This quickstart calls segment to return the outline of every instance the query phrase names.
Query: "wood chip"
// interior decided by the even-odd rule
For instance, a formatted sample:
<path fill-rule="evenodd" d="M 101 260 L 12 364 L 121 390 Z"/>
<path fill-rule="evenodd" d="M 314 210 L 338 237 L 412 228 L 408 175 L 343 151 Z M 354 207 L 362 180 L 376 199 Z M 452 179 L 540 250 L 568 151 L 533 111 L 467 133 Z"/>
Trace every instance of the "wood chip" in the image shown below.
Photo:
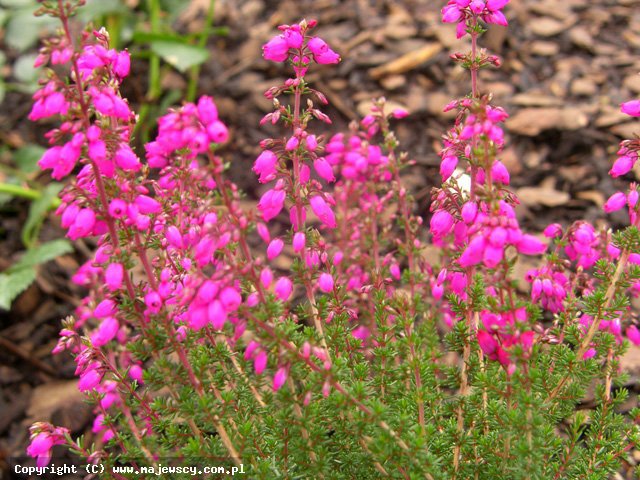
<path fill-rule="evenodd" d="M 408 53 L 398 58 L 380 66 L 369 70 L 371 77 L 377 79 L 387 75 L 404 73 L 414 69 L 433 58 L 442 51 L 442 46 L 438 43 L 427 43 L 422 48 Z"/>
<path fill-rule="evenodd" d="M 527 108 L 519 110 L 515 115 L 507 120 L 506 126 L 509 131 L 519 134 L 529 136 L 535 136 L 544 131 L 553 129 L 562 130 L 577 130 L 588 125 L 589 119 L 582 109 L 570 107 L 568 108 Z"/>
<path fill-rule="evenodd" d="M 517 194 L 521 202 L 528 206 L 539 206 L 556 207 L 568 203 L 571 197 L 567 192 L 560 191 L 555 189 L 555 177 L 549 177 L 536 187 L 523 187 L 517 190 Z"/>

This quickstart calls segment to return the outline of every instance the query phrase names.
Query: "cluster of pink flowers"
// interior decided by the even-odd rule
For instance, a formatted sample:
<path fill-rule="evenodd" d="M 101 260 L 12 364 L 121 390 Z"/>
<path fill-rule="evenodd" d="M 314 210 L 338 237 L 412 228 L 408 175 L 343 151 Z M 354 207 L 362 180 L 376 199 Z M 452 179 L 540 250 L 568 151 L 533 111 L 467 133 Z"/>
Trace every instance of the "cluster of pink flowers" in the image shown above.
<path fill-rule="evenodd" d="M 478 330 L 477 337 L 479 345 L 484 354 L 491 360 L 498 361 L 510 376 L 516 368 L 514 350 L 516 346 L 522 349 L 522 355 L 526 357 L 530 354 L 535 338 L 535 333 L 531 330 L 521 330 L 518 325 L 527 325 L 527 315 L 524 308 L 520 308 L 513 311 L 495 313 L 485 310 L 480 313 L 480 317 L 484 330 Z"/>
<path fill-rule="evenodd" d="M 162 168 L 169 164 L 176 152 L 184 151 L 184 155 L 194 159 L 197 155 L 206 153 L 211 147 L 211 143 L 220 144 L 227 142 L 229 134 L 226 126 L 218 117 L 217 108 L 212 98 L 208 96 L 203 96 L 198 100 L 197 105 L 189 102 L 178 110 L 173 111 L 158 120 L 158 134 L 156 140 L 145 144 L 148 164 L 154 168 Z"/>
<path fill-rule="evenodd" d="M 449 0 L 447 4 L 442 10 L 442 21 L 445 23 L 457 23 L 456 33 L 459 39 L 465 35 L 469 20 L 475 20 L 479 18 L 489 24 L 508 25 L 507 19 L 501 11 L 509 2 L 509 0 Z"/>
<path fill-rule="evenodd" d="M 49 464 L 51 457 L 52 448 L 56 445 L 61 445 L 66 443 L 70 433 L 68 429 L 61 427 L 51 427 L 50 425 L 41 423 L 36 423 L 30 428 L 31 434 L 31 442 L 27 449 L 27 454 L 37 459 L 36 460 L 37 467 L 43 467 Z"/>
<path fill-rule="evenodd" d="M 281 25 L 279 28 L 283 33 L 273 38 L 263 46 L 263 58 L 276 62 L 284 62 L 291 58 L 297 69 L 303 69 L 302 76 L 310 61 L 309 54 L 317 64 L 335 64 L 340 61 L 340 57 L 336 52 L 332 50 L 324 40 L 317 36 L 309 37 L 306 33 L 316 25 L 316 21 L 304 21 L 299 24 L 290 25 Z"/>

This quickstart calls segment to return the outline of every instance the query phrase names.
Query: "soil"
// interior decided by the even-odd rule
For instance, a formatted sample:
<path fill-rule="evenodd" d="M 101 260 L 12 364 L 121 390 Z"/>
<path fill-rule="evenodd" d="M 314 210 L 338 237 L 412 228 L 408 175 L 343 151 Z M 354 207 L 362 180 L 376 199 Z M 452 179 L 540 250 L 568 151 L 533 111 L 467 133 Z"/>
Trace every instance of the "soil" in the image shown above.
<path fill-rule="evenodd" d="M 505 10 L 510 24 L 508 28 L 492 26 L 481 42 L 491 52 L 503 58 L 502 68 L 481 71 L 481 92 L 493 92 L 493 103 L 508 110 L 506 148 L 501 158 L 511 172 L 512 188 L 521 198 L 519 212 L 523 227 L 538 233 L 549 223 L 558 222 L 567 225 L 578 219 L 624 225 L 624 215 L 604 217 L 601 207 L 606 199 L 625 184 L 607 175 L 620 141 L 639 131 L 638 124 L 619 112 L 619 103 L 636 98 L 640 92 L 640 0 L 514 0 Z M 438 179 L 440 137 L 452 123 L 452 117 L 441 110 L 450 100 L 465 95 L 470 88 L 466 73 L 449 59 L 450 53 L 468 50 L 468 39 L 456 40 L 453 25 L 441 25 L 439 10 L 445 1 L 413 0 L 218 0 L 215 24 L 228 27 L 228 35 L 212 37 L 208 44 L 211 55 L 201 73 L 198 93 L 213 95 L 233 137 L 220 153 L 231 162 L 231 177 L 253 198 L 260 193 L 250 166 L 260 150 L 260 140 L 277 132 L 258 124 L 272 104 L 262 95 L 266 89 L 287 77 L 284 67 L 261 59 L 261 45 L 275 33 L 276 25 L 314 18 L 320 22 L 316 32 L 342 55 L 341 65 L 316 68 L 307 79 L 331 101 L 326 111 L 334 121 L 327 133 L 338 131 L 367 112 L 372 99 L 382 96 L 411 112 L 407 119 L 396 122 L 397 137 L 417 164 L 404 177 L 418 200 L 418 210 L 427 218 L 431 188 Z M 75 434 L 90 430 L 91 413 L 74 386 L 74 361 L 67 355 L 51 356 L 62 318 L 71 313 L 83 294 L 68 279 L 90 253 L 91 242 L 76 242 L 74 254 L 63 256 L 39 268 L 37 281 L 15 301 L 10 311 L 0 311 L 0 479 L 11 458 L 22 454 L 28 442 L 28 427 L 34 420 L 47 420 L 70 427 Z M 46 125 L 34 125 L 26 120 L 30 107 L 29 96 L 10 91 L 0 106 L 0 139 L 10 150 L 31 143 L 43 144 Z M 23 249 L 19 235 L 30 203 L 16 199 L 0 207 L 0 271 L 12 264 Z M 133 104 L 142 102 L 147 86 L 145 64 L 138 61 L 123 88 Z M 209 0 L 193 0 L 175 27 L 184 31 L 199 31 Z M 640 352 L 632 350 L 622 362 L 631 374 L 632 406 L 637 404 Z M 52 213 L 40 233 L 43 240 L 61 238 L 65 233 Z M 163 77 L 164 90 L 184 86 L 187 78 L 167 68 Z M 636 451 L 626 461 L 619 478 L 632 478 L 631 470 L 640 459 Z M 10 67 L 15 53 L 4 47 Z"/>

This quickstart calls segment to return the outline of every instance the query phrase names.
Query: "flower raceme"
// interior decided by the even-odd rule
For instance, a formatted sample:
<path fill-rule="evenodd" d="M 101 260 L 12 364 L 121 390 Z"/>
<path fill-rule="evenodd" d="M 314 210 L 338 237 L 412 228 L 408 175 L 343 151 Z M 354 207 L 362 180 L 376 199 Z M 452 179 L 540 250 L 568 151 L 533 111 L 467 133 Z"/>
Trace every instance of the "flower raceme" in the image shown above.
<path fill-rule="evenodd" d="M 155 463 L 164 455 L 180 459 L 222 457 L 249 463 L 256 478 L 274 478 L 274 458 L 281 472 L 318 478 L 349 477 L 352 464 L 364 478 L 391 477 L 464 478 L 512 478 L 512 464 L 542 478 L 560 478 L 583 467 L 574 463 L 590 457 L 599 468 L 626 450 L 625 442 L 602 446 L 609 434 L 594 424 L 583 431 L 584 441 L 571 445 L 555 432 L 576 419 L 577 391 L 597 382 L 602 386 L 600 417 L 613 426 L 616 400 L 606 389 L 617 382 L 615 363 L 627 339 L 640 345 L 640 334 L 623 294 L 640 295 L 640 275 L 633 274 L 640 257 L 632 248 L 632 232 L 620 237 L 584 222 L 546 227 L 544 241 L 523 231 L 516 216 L 517 197 L 508 190 L 509 172 L 500 160 L 505 140 L 502 125 L 508 114 L 474 86 L 472 94 L 445 107 L 459 110 L 455 123 L 443 138 L 440 154 L 443 185 L 433 190 L 427 229 L 399 172 L 413 164 L 400 150 L 391 125 L 409 114 L 404 110 L 387 111 L 384 98 L 374 101 L 370 113 L 344 131 L 326 135 L 313 131 L 315 122 L 332 123 L 322 109 L 327 97 L 310 87 L 305 73 L 316 64 L 336 64 L 341 58 L 322 38 L 311 34 L 315 21 L 279 26 L 279 33 L 262 47 L 265 60 L 291 63 L 291 77 L 264 93 L 274 106 L 261 122 L 284 126 L 282 134 L 262 141 L 252 167 L 262 190 L 255 209 L 244 209 L 241 191 L 227 177 L 218 148 L 230 135 L 211 96 L 174 108 L 158 119 L 158 135 L 139 152 L 130 145 L 136 117 L 118 91 L 130 68 L 129 54 L 111 49 L 106 31 L 84 34 L 78 44 L 66 34 L 46 44 L 36 61 L 77 71 L 62 78 L 53 71 L 34 96 L 33 121 L 57 115 L 63 122 L 46 135 L 50 147 L 39 163 L 57 179 L 72 177 L 62 193 L 61 224 L 72 240 L 91 236 L 97 250 L 72 278 L 89 291 L 61 330 L 56 352 L 73 352 L 79 389 L 94 400 L 93 442 L 74 441 L 67 430 L 40 423 L 33 426 L 28 454 L 47 465 L 54 445 L 65 444 L 89 461 Z M 470 33 L 475 48 L 482 22 L 504 24 L 505 0 L 451 0 L 443 10 L 443 21 L 458 24 L 458 34 Z M 617 192 L 604 205 L 607 212 L 627 208 L 632 225 L 637 225 L 637 190 L 634 184 L 628 193 Z M 624 141 L 611 175 L 622 177 L 634 167 L 639 143 Z M 473 72 L 501 61 L 481 51 L 477 56 L 456 54 L 452 57 Z M 521 285 L 512 268 L 520 257 L 547 253 L 526 275 Z M 44 2 L 65 23 L 69 13 L 62 2 Z M 505 456 L 495 457 L 495 441 L 504 443 Z M 445 359 L 447 351 L 459 356 L 459 363 Z M 631 102 L 622 111 L 636 112 Z"/>
<path fill-rule="evenodd" d="M 494 24 L 505 26 L 509 24 L 501 10 L 509 3 L 509 0 L 449 0 L 447 4 L 442 10 L 442 21 L 445 23 L 457 23 L 456 33 L 458 38 L 463 37 L 466 33 L 468 19 L 481 18 L 485 23 Z"/>
<path fill-rule="evenodd" d="M 311 55 L 315 62 L 319 64 L 335 64 L 340 61 L 340 57 L 337 53 L 333 51 L 325 41 L 319 37 L 307 37 L 307 31 L 316 25 L 316 21 L 311 21 L 293 25 L 283 25 L 279 27 L 283 33 L 273 38 L 263 46 L 263 58 L 276 62 L 284 62 L 291 57 L 296 64 L 309 64 L 309 55 Z"/>

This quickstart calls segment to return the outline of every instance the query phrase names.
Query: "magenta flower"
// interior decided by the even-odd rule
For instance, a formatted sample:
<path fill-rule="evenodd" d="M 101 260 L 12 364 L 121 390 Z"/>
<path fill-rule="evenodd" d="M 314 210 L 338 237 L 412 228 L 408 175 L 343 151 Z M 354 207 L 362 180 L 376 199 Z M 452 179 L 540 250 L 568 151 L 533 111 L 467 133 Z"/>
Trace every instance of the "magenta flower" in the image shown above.
<path fill-rule="evenodd" d="M 309 49 L 313 55 L 315 61 L 320 64 L 334 64 L 339 63 L 340 57 L 337 53 L 330 49 L 328 45 L 325 41 L 318 37 L 314 37 L 309 40 L 307 45 Z"/>
<path fill-rule="evenodd" d="M 95 389 L 102 380 L 103 374 L 94 368 L 86 371 L 80 376 L 78 383 L 78 389 L 82 392 L 84 392 Z"/>
<path fill-rule="evenodd" d="M 223 328 L 225 323 L 227 319 L 227 312 L 224 307 L 220 300 L 215 300 L 209 304 L 207 313 L 208 317 L 208 321 L 214 329 L 219 330 Z"/>
<path fill-rule="evenodd" d="M 327 203 L 322 196 L 317 195 L 317 196 L 312 197 L 309 201 L 311 208 L 316 216 L 318 217 L 323 224 L 330 228 L 336 228 L 336 221 L 335 216 L 331 208 Z"/>
<path fill-rule="evenodd" d="M 112 263 L 105 269 L 105 282 L 110 291 L 115 291 L 121 288 L 123 282 L 124 272 L 123 265 L 120 263 Z"/>
<path fill-rule="evenodd" d="M 41 432 L 33 438 L 26 450 L 27 454 L 36 459 L 37 467 L 43 467 L 49 464 L 51 455 L 51 450 L 54 444 L 54 438 L 47 432 Z"/>
<path fill-rule="evenodd" d="M 293 285 L 291 281 L 288 277 L 280 277 L 276 283 L 274 289 L 275 294 L 277 298 L 283 301 L 287 301 L 290 297 L 292 293 L 293 289 Z"/>
<path fill-rule="evenodd" d="M 274 392 L 278 391 L 284 384 L 286 380 L 288 375 L 287 373 L 287 369 L 284 367 L 280 367 L 274 376 L 273 380 L 273 384 L 272 388 Z"/>
<path fill-rule="evenodd" d="M 263 57 L 267 60 L 278 62 L 286 61 L 289 55 L 289 44 L 283 35 L 279 35 L 273 38 L 262 47 L 263 51 Z"/>
<path fill-rule="evenodd" d="M 319 157 L 314 160 L 314 168 L 318 175 L 323 179 L 328 182 L 335 182 L 336 179 L 334 174 L 333 169 L 324 157 Z"/>
<path fill-rule="evenodd" d="M 543 253 L 546 249 L 546 245 L 540 240 L 533 235 L 525 234 L 517 244 L 516 246 L 519 252 L 528 255 L 537 255 Z"/>
<path fill-rule="evenodd" d="M 622 192 L 616 192 L 604 203 L 603 209 L 606 213 L 610 213 L 624 208 L 627 202 L 627 196 Z"/>
<path fill-rule="evenodd" d="M 624 175 L 631 171 L 635 163 L 635 159 L 632 158 L 628 155 L 622 155 L 615 161 L 609 173 L 612 177 L 616 178 L 620 176 Z"/>
<path fill-rule="evenodd" d="M 101 323 L 98 329 L 91 335 L 91 339 L 94 346 L 99 347 L 106 345 L 109 342 L 114 339 L 119 329 L 119 323 L 116 318 L 109 316 L 104 319 Z"/>
<path fill-rule="evenodd" d="M 267 354 L 264 350 L 260 350 L 255 356 L 254 361 L 254 369 L 256 374 L 259 375 L 263 373 L 267 365 L 268 358 Z"/>
<path fill-rule="evenodd" d="M 263 194 L 259 202 L 257 207 L 261 212 L 264 220 L 268 221 L 276 217 L 280 212 L 284 206 L 284 201 L 286 197 L 286 194 L 284 190 L 279 190 L 271 189 Z"/>
<path fill-rule="evenodd" d="M 298 253 L 302 251 L 305 247 L 306 241 L 306 237 L 304 232 L 296 232 L 293 237 L 293 241 L 292 243 L 294 252 Z"/>
<path fill-rule="evenodd" d="M 267 248 L 267 257 L 270 261 L 277 257 L 282 251 L 285 243 L 281 239 L 277 238 L 272 240 L 269 244 Z"/>
<path fill-rule="evenodd" d="M 325 293 L 331 293 L 334 288 L 334 280 L 331 274 L 327 273 L 322 273 L 318 279 L 318 286 L 321 291 Z"/>
<path fill-rule="evenodd" d="M 640 100 L 631 100 L 633 101 L 626 102 L 621 104 L 621 111 L 626 114 L 633 117 L 640 117 Z"/>
<path fill-rule="evenodd" d="M 278 157 L 270 150 L 265 150 L 259 155 L 254 164 L 253 170 L 259 177 L 259 183 L 266 183 L 276 178 L 276 166 L 278 162 Z"/>
<path fill-rule="evenodd" d="M 634 345 L 639 346 L 640 346 L 640 332 L 636 326 L 635 325 L 631 325 L 626 329 L 626 333 L 627 337 Z"/>
<path fill-rule="evenodd" d="M 444 236 L 448 234 L 451 230 L 454 224 L 454 220 L 451 214 L 445 210 L 438 210 L 432 215 L 430 222 L 430 230 L 434 237 L 439 238 Z"/>

